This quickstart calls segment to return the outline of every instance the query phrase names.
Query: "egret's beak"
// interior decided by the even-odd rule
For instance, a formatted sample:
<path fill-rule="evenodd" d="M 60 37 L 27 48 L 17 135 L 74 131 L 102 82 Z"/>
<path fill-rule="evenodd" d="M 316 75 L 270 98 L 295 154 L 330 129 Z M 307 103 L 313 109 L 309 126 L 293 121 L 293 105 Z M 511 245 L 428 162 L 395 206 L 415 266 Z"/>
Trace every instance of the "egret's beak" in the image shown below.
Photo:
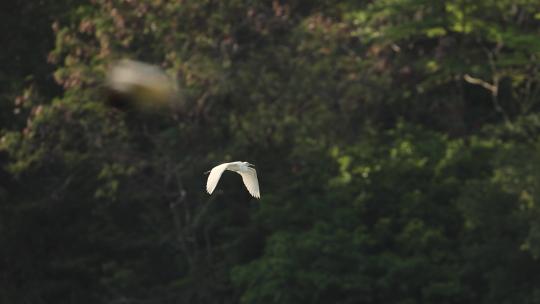
<path fill-rule="evenodd" d="M 210 173 L 212 171 L 210 170 L 203 173 L 205 174 L 205 175 Z"/>

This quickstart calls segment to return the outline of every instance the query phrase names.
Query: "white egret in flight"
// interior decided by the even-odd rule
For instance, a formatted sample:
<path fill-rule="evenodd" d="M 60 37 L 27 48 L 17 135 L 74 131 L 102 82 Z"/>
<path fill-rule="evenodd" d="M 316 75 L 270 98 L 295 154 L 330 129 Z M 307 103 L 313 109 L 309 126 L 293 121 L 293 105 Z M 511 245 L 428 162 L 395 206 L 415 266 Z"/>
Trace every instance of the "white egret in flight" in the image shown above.
<path fill-rule="evenodd" d="M 210 173 L 207 182 L 206 189 L 209 194 L 212 194 L 218 183 L 222 174 L 225 170 L 234 171 L 241 175 L 244 184 L 251 195 L 256 198 L 260 198 L 260 194 L 259 187 L 256 170 L 254 169 L 254 165 L 247 162 L 236 161 L 235 162 L 224 163 L 214 167 L 208 172 Z"/>

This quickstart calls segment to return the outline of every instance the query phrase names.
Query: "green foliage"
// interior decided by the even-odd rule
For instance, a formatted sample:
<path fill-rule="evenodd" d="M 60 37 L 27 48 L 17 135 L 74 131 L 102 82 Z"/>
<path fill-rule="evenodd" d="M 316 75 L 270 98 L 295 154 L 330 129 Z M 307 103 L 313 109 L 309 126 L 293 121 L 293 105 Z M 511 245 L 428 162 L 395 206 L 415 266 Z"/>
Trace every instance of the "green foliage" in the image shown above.
<path fill-rule="evenodd" d="M 229 1 L 187 0 L 181 1 L 69 0 L 34 4 L 18 1 L 5 17 L 14 35 L 29 39 L 7 40 L 2 56 L 0 111 L 0 302 L 59 303 L 537 303 L 540 298 L 540 212 L 539 65 L 539 3 L 533 0 L 429 1 L 422 0 L 342 1 Z M 162 66 L 181 88 L 181 101 L 173 108 L 149 112 L 133 107 L 123 111 L 105 105 L 104 80 L 110 65 L 124 57 Z M 218 162 L 244 160 L 257 164 L 263 199 L 252 202 L 236 175 L 225 174 L 213 196 L 204 193 L 205 171 Z"/>

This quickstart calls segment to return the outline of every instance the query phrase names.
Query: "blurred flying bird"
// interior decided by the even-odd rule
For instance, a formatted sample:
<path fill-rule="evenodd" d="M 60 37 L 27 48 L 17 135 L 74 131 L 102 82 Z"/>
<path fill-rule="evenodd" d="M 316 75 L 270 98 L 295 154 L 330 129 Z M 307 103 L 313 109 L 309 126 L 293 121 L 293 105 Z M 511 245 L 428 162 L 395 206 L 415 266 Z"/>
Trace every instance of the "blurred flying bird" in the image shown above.
<path fill-rule="evenodd" d="M 177 87 L 170 77 L 159 67 L 142 62 L 124 59 L 116 63 L 109 71 L 107 77 L 107 87 L 109 92 L 108 103 L 112 106 L 119 108 L 124 108 L 133 106 L 144 109 L 157 108 L 167 105 L 171 105 L 176 100 L 178 91 Z"/>
<path fill-rule="evenodd" d="M 206 173 L 210 173 L 207 182 L 206 188 L 208 193 L 212 194 L 218 183 L 223 172 L 227 170 L 236 172 L 241 175 L 244 184 L 251 195 L 256 198 L 260 198 L 260 194 L 259 187 L 256 170 L 254 169 L 254 165 L 247 162 L 235 161 L 237 162 L 233 162 L 225 163 L 216 166 Z"/>

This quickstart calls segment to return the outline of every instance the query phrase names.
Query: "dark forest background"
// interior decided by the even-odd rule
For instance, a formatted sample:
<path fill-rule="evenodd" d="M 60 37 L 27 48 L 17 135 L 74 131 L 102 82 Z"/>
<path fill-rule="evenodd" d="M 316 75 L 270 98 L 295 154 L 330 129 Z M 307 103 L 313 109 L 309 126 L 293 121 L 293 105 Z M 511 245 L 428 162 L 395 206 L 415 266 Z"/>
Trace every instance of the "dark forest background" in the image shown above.
<path fill-rule="evenodd" d="M 386 303 L 540 303 L 540 2 L 536 0 L 386 0 L 370 1 L 292 0 L 288 1 L 218 0 L 135 1 L 131 0 L 13 0 L 0 3 L 0 235 L 0 303 Z M 159 65 L 178 83 L 182 97 L 177 108 L 144 112 L 134 107 L 115 109 L 104 103 L 104 80 L 111 64 L 124 57 Z M 212 197 L 205 192 L 206 171 L 223 161 L 247 160 L 258 167 L 262 200 L 252 199 L 233 173 L 225 174 Z"/>

